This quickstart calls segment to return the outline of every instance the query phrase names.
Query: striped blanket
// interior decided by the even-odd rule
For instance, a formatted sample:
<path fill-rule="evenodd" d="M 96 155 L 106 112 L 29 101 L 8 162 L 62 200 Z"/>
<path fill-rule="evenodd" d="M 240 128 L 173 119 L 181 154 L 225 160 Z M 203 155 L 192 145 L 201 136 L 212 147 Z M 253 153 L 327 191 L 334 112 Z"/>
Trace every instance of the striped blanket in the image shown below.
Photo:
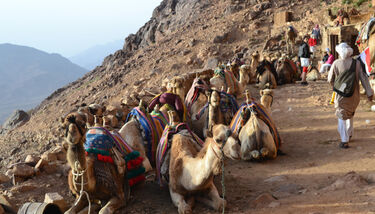
<path fill-rule="evenodd" d="M 204 141 L 203 141 L 196 135 L 192 132 L 186 123 L 181 123 L 176 126 L 169 126 L 168 124 L 164 130 L 161 138 L 157 148 L 156 159 L 156 164 L 157 176 L 160 187 L 169 182 L 169 166 L 171 142 L 173 135 L 178 133 L 179 134 L 187 135 L 191 137 L 195 140 L 195 142 L 200 148 L 203 147 Z"/>
<path fill-rule="evenodd" d="M 209 89 L 209 87 L 207 83 L 203 80 L 199 78 L 195 78 L 191 87 L 189 90 L 185 99 L 185 105 L 187 109 L 188 113 L 190 113 L 191 107 L 195 102 L 198 98 L 200 93 L 205 91 Z"/>
<path fill-rule="evenodd" d="M 231 119 L 233 117 L 238 110 L 239 108 L 236 100 L 234 96 L 227 93 L 218 91 L 220 95 L 220 109 L 222 113 L 229 113 Z M 196 120 L 199 120 L 205 111 L 208 107 L 208 101 L 200 110 L 196 115 Z"/>
<path fill-rule="evenodd" d="M 250 109 L 254 111 L 256 114 L 256 116 L 267 124 L 274 139 L 276 146 L 277 149 L 279 149 L 281 145 L 281 139 L 278 131 L 275 124 L 266 112 L 267 112 L 263 106 L 254 101 L 253 101 L 249 104 L 243 104 L 239 109 L 232 120 L 231 124 L 230 122 L 230 127 L 233 133 L 239 133 L 242 127 L 246 124 L 247 120 L 243 120 L 243 115 L 246 109 Z"/>
<path fill-rule="evenodd" d="M 227 71 L 227 70 L 221 67 L 217 67 L 214 71 L 214 74 L 217 76 L 219 76 L 224 79 L 225 85 L 227 90 L 229 87 L 233 90 L 231 91 L 236 91 L 238 87 L 238 82 L 234 75 L 231 71 Z"/>
<path fill-rule="evenodd" d="M 119 152 L 120 152 L 126 163 L 127 170 L 127 176 L 130 187 L 140 182 L 145 180 L 144 174 L 145 170 L 142 165 L 143 158 L 140 157 L 138 151 L 134 151 L 125 141 L 117 131 L 110 132 L 106 129 L 102 127 L 91 127 L 86 134 L 86 140 L 84 144 L 84 147 L 86 151 L 86 156 L 88 153 L 95 154 L 98 163 L 103 162 L 114 164 L 114 161 L 112 157 L 111 148 L 116 147 Z M 109 174 L 101 171 L 101 167 L 96 165 L 96 173 L 98 177 L 101 173 L 104 175 L 100 177 L 107 177 L 103 174 Z"/>
<path fill-rule="evenodd" d="M 167 93 L 163 93 L 156 96 L 151 100 L 149 105 L 148 107 L 150 111 L 153 111 L 156 104 L 159 104 L 161 108 L 163 105 L 167 105 L 169 109 L 177 111 L 178 114 L 180 118 L 184 121 L 186 121 L 187 117 L 187 110 L 179 95 L 173 93 L 165 92 Z"/>
<path fill-rule="evenodd" d="M 146 154 L 151 163 L 154 164 L 155 162 L 155 156 L 157 145 L 164 129 L 165 125 L 167 124 L 167 120 L 165 116 L 162 114 L 153 112 L 150 114 L 142 112 L 138 107 L 134 107 L 128 115 L 126 121 L 128 121 L 131 117 L 135 117 L 139 123 L 143 132 L 143 137 L 147 144 L 143 146 L 147 147 L 146 148 L 147 154 Z"/>

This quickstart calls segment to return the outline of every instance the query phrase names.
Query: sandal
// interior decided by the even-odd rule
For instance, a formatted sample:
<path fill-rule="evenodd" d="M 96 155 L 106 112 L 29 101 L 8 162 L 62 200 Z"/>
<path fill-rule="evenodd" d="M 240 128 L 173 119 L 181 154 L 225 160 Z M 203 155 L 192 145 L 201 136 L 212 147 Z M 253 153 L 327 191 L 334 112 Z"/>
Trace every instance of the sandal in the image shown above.
<path fill-rule="evenodd" d="M 349 148 L 348 142 L 341 142 L 339 145 L 339 147 L 345 149 Z"/>

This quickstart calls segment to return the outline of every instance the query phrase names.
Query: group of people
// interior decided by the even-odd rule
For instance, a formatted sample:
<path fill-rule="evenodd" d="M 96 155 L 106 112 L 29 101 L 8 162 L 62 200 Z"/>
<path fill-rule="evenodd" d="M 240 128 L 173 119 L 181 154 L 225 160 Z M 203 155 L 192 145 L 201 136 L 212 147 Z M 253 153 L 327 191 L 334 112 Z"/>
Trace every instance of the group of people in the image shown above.
<path fill-rule="evenodd" d="M 349 148 L 349 142 L 353 135 L 353 117 L 360 101 L 360 89 L 359 80 L 366 92 L 367 100 L 372 101 L 374 92 L 371 87 L 368 77 L 362 68 L 360 61 L 352 58 L 353 50 L 347 43 L 343 42 L 336 46 L 336 51 L 340 58 L 336 60 L 329 48 L 325 48 L 325 54 L 323 58 L 319 63 L 319 72 L 324 73 L 328 71 L 328 81 L 334 88 L 334 102 L 336 110 L 336 115 L 338 119 L 338 131 L 340 135 L 341 141 L 339 145 L 342 148 Z M 311 37 L 307 36 L 303 37 L 303 43 L 300 45 L 298 55 L 302 69 L 301 80 L 302 78 L 301 85 L 307 85 L 306 77 L 308 72 L 308 68 L 316 50 L 316 45 L 318 44 L 320 37 L 319 25 L 316 25 L 312 32 Z M 351 94 L 339 93 L 349 89 L 351 89 Z M 335 89 L 339 84 L 340 88 Z"/>

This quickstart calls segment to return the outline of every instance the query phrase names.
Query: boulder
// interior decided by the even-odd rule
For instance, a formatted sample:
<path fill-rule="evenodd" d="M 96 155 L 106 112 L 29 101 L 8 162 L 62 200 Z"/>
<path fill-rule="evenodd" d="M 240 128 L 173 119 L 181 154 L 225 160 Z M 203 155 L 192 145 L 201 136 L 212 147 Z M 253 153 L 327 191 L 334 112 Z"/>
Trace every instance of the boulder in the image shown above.
<path fill-rule="evenodd" d="M 19 164 L 15 166 L 14 166 L 12 170 L 12 171 L 14 175 L 15 176 L 23 178 L 27 178 L 31 177 L 35 174 L 34 169 L 34 168 L 28 165 L 24 164 Z"/>
<path fill-rule="evenodd" d="M 42 154 L 41 159 L 42 159 L 48 162 L 56 161 L 57 159 L 57 158 L 56 154 L 50 151 L 46 151 L 46 152 Z"/>
<path fill-rule="evenodd" d="M 259 208 L 264 207 L 277 200 L 272 194 L 268 193 L 264 193 L 260 195 L 255 199 L 255 200 L 251 202 L 251 207 L 255 208 Z"/>
<path fill-rule="evenodd" d="M 64 199 L 59 193 L 55 192 L 53 193 L 46 193 L 45 196 L 44 203 L 52 203 L 58 206 L 61 211 L 64 212 L 68 209 L 68 205 L 66 201 Z"/>
<path fill-rule="evenodd" d="M 25 163 L 29 164 L 30 165 L 35 166 L 38 162 L 40 159 L 41 158 L 34 155 L 27 155 L 27 157 L 25 159 Z"/>
<path fill-rule="evenodd" d="M 7 176 L 1 173 L 0 174 L 0 185 L 2 183 L 6 183 L 10 181 L 10 178 Z"/>
<path fill-rule="evenodd" d="M 7 130 L 11 130 L 20 126 L 21 126 L 27 122 L 30 118 L 30 117 L 25 111 L 21 110 L 15 110 L 5 122 L 3 125 L 3 129 Z"/>
<path fill-rule="evenodd" d="M 211 58 L 209 58 L 206 63 L 204 67 L 204 69 L 210 69 L 214 70 L 217 66 L 219 62 L 219 60 L 217 58 L 213 57 Z"/>

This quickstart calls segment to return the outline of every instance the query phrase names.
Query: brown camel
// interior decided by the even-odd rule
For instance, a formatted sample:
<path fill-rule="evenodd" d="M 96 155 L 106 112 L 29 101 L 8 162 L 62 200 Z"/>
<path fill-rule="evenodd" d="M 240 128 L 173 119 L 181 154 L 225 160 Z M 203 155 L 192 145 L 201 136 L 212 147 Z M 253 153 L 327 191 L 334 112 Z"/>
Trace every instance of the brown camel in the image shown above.
<path fill-rule="evenodd" d="M 277 87 L 277 74 L 275 69 L 271 63 L 265 60 L 264 60 L 258 65 L 256 73 L 257 75 L 257 86 L 261 89 L 263 89 L 268 88 L 273 89 Z"/>
<path fill-rule="evenodd" d="M 220 89 L 224 87 L 224 90 L 228 92 L 229 94 L 234 95 L 238 98 L 242 97 L 243 95 L 244 88 L 235 77 L 233 73 L 230 72 L 232 71 L 227 71 L 223 69 L 218 67 L 215 71 L 215 72 L 214 76 L 210 79 L 210 87 Z M 240 77 L 240 79 L 244 79 L 241 76 Z"/>
<path fill-rule="evenodd" d="M 63 125 L 66 130 L 65 140 L 68 144 L 67 159 L 71 169 L 68 176 L 69 189 L 76 195 L 77 199 L 76 203 L 65 213 L 69 214 L 78 213 L 87 206 L 91 202 L 99 201 L 106 203 L 99 211 L 100 214 L 108 214 L 113 213 L 120 208 L 126 205 L 127 198 L 129 193 L 128 182 L 126 179 L 125 167 L 120 174 L 118 169 L 114 164 L 98 161 L 94 154 L 85 155 L 85 151 L 84 147 L 86 128 L 84 119 L 78 115 L 74 113 L 68 115 L 65 119 Z M 101 176 L 97 176 L 97 170 L 100 171 Z M 112 159 L 116 159 L 114 155 Z"/>
<path fill-rule="evenodd" d="M 294 54 L 294 49 L 295 41 L 297 37 L 297 34 L 295 28 L 291 26 L 288 26 L 287 30 L 286 30 L 285 34 L 287 49 L 288 54 Z"/>
<path fill-rule="evenodd" d="M 279 85 L 291 83 L 295 83 L 295 82 L 297 75 L 297 67 L 294 63 L 294 62 L 290 60 L 285 58 L 281 58 L 281 59 L 277 61 L 276 70 L 276 71 L 278 75 L 278 80 L 277 84 Z"/>
<path fill-rule="evenodd" d="M 178 133 L 173 136 L 172 140 L 170 153 L 169 178 L 169 189 L 172 201 L 177 208 L 179 214 L 192 213 L 192 208 L 195 199 L 211 207 L 216 210 L 220 210 L 226 205 L 226 201 L 220 197 L 217 189 L 213 181 L 214 176 L 220 173 L 221 162 L 225 156 L 234 159 L 239 159 L 239 144 L 228 127 L 223 125 L 215 125 L 212 129 L 212 136 L 207 137 L 203 148 L 199 150 L 195 144 L 193 138 Z"/>
<path fill-rule="evenodd" d="M 240 127 L 236 128 L 234 126 L 236 118 L 233 118 L 231 125 L 232 129 L 238 133 L 239 139 L 241 143 L 241 158 L 244 160 L 257 160 L 261 158 L 268 158 L 272 159 L 276 158 L 278 148 L 276 144 L 272 134 L 269 126 L 255 113 L 257 111 L 251 108 L 245 107 L 244 109 L 240 109 L 241 112 L 236 115 L 241 117 L 243 121 L 238 124 L 244 123 L 244 125 Z M 270 117 L 270 114 L 269 114 L 272 102 L 272 91 L 265 91 L 261 92 L 262 97 L 261 100 L 266 106 L 263 107 L 261 104 L 256 104 L 256 108 L 265 108 L 268 114 L 267 116 Z M 252 103 L 250 98 L 250 94 L 247 90 L 246 95 L 247 98 L 246 103 L 248 104 Z"/>

